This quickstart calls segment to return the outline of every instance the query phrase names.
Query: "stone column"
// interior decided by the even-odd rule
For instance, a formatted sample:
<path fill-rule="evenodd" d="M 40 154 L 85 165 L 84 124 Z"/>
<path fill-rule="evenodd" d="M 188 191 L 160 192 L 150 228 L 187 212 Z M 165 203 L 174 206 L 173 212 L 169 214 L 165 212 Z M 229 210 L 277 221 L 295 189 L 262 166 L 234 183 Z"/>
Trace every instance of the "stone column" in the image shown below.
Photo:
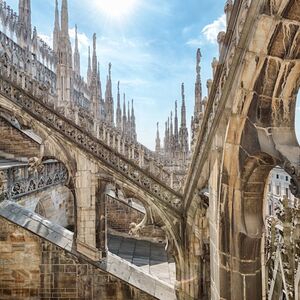
<path fill-rule="evenodd" d="M 112 132 L 112 148 L 115 149 L 116 149 L 116 136 L 114 132 Z"/>
<path fill-rule="evenodd" d="M 136 145 L 132 144 L 131 149 L 131 157 L 133 161 L 135 158 L 135 146 Z"/>
<path fill-rule="evenodd" d="M 126 142 L 124 137 L 122 140 L 122 154 L 125 155 L 126 155 L 125 146 L 125 144 Z"/>
<path fill-rule="evenodd" d="M 78 154 L 76 159 L 77 163 L 77 170 L 75 180 L 76 209 L 77 211 L 77 232 L 76 245 L 77 251 L 85 255 L 94 260 L 100 260 L 100 254 L 96 246 L 96 192 L 99 187 L 99 183 L 97 175 L 98 171 L 97 165 L 90 161 L 81 154 Z"/>
<path fill-rule="evenodd" d="M 106 141 L 106 127 L 107 126 L 103 125 L 103 137 L 102 138 L 105 143 Z"/>
<path fill-rule="evenodd" d="M 210 200 L 209 201 L 210 205 L 209 206 L 208 213 L 210 237 L 210 251 L 211 287 L 211 299 L 214 300 L 220 299 L 220 294 L 219 296 L 220 291 L 219 258 L 219 240 L 218 219 L 218 215 L 219 211 L 218 206 L 218 186 L 220 165 L 219 161 L 215 160 L 214 164 L 212 166 L 210 171 L 209 188 L 209 196 Z"/>
<path fill-rule="evenodd" d="M 119 134 L 117 137 L 117 150 L 120 154 L 121 152 L 121 137 Z"/>
<path fill-rule="evenodd" d="M 105 257 L 107 252 L 107 214 L 106 201 L 106 197 L 105 193 L 107 184 L 110 181 L 105 177 L 106 176 L 101 174 L 98 178 L 98 188 L 96 194 L 96 248 L 100 250 L 102 257 Z"/>

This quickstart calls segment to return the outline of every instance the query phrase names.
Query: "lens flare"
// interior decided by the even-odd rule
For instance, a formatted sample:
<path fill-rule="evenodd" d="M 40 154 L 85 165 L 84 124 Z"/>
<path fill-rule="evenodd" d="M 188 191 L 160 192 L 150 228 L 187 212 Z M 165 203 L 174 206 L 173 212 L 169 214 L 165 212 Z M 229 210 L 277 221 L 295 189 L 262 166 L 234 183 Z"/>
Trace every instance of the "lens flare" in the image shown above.
<path fill-rule="evenodd" d="M 117 19 L 121 19 L 131 14 L 132 14 L 136 7 L 138 0 L 101 0 L 97 1 L 97 6 L 101 11 L 103 14 L 111 18 Z"/>

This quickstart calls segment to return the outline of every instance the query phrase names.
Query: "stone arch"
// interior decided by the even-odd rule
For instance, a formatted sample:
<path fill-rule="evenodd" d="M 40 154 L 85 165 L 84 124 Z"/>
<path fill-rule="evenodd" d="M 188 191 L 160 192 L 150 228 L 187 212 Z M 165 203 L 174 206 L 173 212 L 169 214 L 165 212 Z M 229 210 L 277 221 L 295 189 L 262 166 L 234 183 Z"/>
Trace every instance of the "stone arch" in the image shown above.
<path fill-rule="evenodd" d="M 173 257 L 175 261 L 176 267 L 176 277 L 178 281 L 180 278 L 180 273 L 184 268 L 184 250 L 182 246 L 182 241 L 180 235 L 180 231 L 179 224 L 165 211 L 155 202 L 155 200 L 146 195 L 142 189 L 138 189 L 129 182 L 125 182 L 120 179 L 116 175 L 112 176 L 107 175 L 106 182 L 112 184 L 117 184 L 123 191 L 126 197 L 133 197 L 140 201 L 144 205 L 146 212 L 145 218 L 142 222 L 141 226 L 145 225 L 150 224 L 154 222 L 163 229 L 166 234 L 167 240 L 167 250 Z"/>
<path fill-rule="evenodd" d="M 218 276 L 220 298 L 229 299 L 260 299 L 262 295 L 261 260 L 261 239 L 263 227 L 263 207 L 266 181 L 271 170 L 274 166 L 279 165 L 292 176 L 292 190 L 295 195 L 299 194 L 300 180 L 299 165 L 300 149 L 296 137 L 294 124 L 297 90 L 298 92 L 300 74 L 297 70 L 299 66 L 292 61 L 279 60 L 271 57 L 266 57 L 253 83 L 252 91 L 243 100 L 236 98 L 236 103 L 241 109 L 229 117 L 220 172 L 220 184 L 217 189 L 219 195 L 218 211 L 219 220 L 218 231 L 219 250 L 218 257 L 220 266 Z"/>

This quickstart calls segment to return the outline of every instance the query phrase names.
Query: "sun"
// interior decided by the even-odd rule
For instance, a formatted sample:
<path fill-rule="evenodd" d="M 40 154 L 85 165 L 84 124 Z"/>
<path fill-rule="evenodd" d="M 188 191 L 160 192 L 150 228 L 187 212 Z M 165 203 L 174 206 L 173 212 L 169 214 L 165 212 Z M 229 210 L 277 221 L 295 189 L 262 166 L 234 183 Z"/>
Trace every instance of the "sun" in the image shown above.
<path fill-rule="evenodd" d="M 109 17 L 116 19 L 120 19 L 131 14 L 135 10 L 138 0 L 98 0 L 97 3 L 98 8 L 100 9 L 102 13 Z"/>

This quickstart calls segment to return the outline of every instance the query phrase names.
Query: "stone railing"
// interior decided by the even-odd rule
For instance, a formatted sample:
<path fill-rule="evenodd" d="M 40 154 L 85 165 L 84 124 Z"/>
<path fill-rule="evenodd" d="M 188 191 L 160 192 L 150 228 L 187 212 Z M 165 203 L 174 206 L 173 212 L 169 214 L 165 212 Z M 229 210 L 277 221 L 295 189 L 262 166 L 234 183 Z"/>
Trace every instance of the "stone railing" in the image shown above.
<path fill-rule="evenodd" d="M 33 80 L 24 73 L 18 73 L 18 70 L 13 66 L 0 59 L 0 92 L 3 96 L 16 104 L 34 118 L 48 127 L 53 129 L 57 132 L 61 134 L 80 148 L 91 154 L 117 173 L 121 174 L 133 183 L 156 198 L 160 200 L 161 204 L 166 205 L 171 208 L 173 213 L 179 213 L 182 205 L 182 196 L 160 180 L 138 166 L 116 151 L 99 140 L 90 133 L 79 127 L 72 121 L 67 119 L 56 111 L 49 105 L 47 105 L 48 93 L 42 88 L 38 84 L 34 85 L 30 84 Z"/>
<path fill-rule="evenodd" d="M 0 194 L 1 200 L 15 200 L 26 195 L 48 188 L 55 185 L 62 184 L 66 183 L 68 178 L 68 174 L 67 170 L 62 163 L 54 161 L 55 162 L 47 162 L 43 163 L 39 170 L 31 170 L 29 165 L 12 167 L 5 169 L 0 170 Z"/>
<path fill-rule="evenodd" d="M 280 293 L 284 293 L 287 299 L 294 299 L 298 297 L 295 293 L 299 283 L 296 279 L 297 273 L 300 274 L 300 204 L 299 199 L 295 198 L 294 201 L 285 198 L 279 202 L 277 207 L 275 210 L 275 214 L 266 218 L 265 249 L 266 274 L 268 279 L 266 289 L 267 293 L 266 297 L 270 299 L 277 295 L 281 297 Z M 283 287 L 279 290 L 274 290 L 280 286 L 280 279 Z M 276 281 L 278 284 L 274 285 Z"/>
<path fill-rule="evenodd" d="M 210 150 L 213 137 L 221 116 L 224 112 L 224 108 L 235 77 L 235 69 L 239 66 L 239 62 L 243 54 L 244 45 L 246 42 L 246 31 L 249 35 L 251 31 L 247 29 L 252 26 L 251 19 L 247 17 L 251 1 L 248 0 L 237 0 L 230 11 L 230 15 L 227 20 L 227 31 L 219 33 L 218 37 L 219 49 L 219 61 L 215 66 L 213 72 L 214 76 L 213 81 L 208 80 L 208 100 L 203 117 L 200 123 L 196 138 L 197 142 L 195 146 L 191 162 L 192 169 L 189 170 L 184 189 L 184 193 L 186 196 L 186 205 L 188 206 L 191 201 L 196 182 L 199 178 L 199 173 L 204 164 L 207 159 L 207 154 Z M 252 10 L 257 9 L 257 3 L 256 6 L 253 5 Z M 246 19 L 247 23 L 244 31 Z M 196 164 L 197 168 L 193 168 Z M 241 34 L 244 34 L 243 39 Z M 254 3 L 258 1 L 252 1 Z"/>

